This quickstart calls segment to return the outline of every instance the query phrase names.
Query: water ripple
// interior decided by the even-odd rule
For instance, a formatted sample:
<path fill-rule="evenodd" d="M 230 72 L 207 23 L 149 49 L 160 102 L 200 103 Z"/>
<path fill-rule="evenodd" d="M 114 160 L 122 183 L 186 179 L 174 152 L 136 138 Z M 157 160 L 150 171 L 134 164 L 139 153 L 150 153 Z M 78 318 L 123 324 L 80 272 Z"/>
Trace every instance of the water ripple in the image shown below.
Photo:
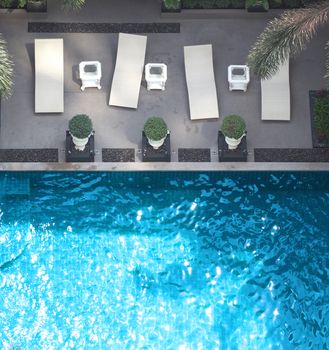
<path fill-rule="evenodd" d="M 328 237 L 329 187 L 321 173 L 313 176 L 303 173 L 244 174 L 240 173 L 147 174 L 67 173 L 39 174 L 31 177 L 31 194 L 29 200 L 8 198 L 1 201 L 0 234 L 0 338 L 4 349 L 20 348 L 29 349 L 206 349 L 283 350 L 325 349 L 329 338 L 329 241 Z"/>

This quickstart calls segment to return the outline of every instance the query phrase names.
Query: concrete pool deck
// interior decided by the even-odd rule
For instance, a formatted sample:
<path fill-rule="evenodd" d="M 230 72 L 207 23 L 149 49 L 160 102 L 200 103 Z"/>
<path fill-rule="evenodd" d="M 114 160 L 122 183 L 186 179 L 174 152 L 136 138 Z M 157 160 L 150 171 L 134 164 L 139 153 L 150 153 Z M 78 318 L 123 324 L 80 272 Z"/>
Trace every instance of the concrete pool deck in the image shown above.
<path fill-rule="evenodd" d="M 327 82 L 323 77 L 325 69 L 324 47 L 329 33 L 329 28 L 322 28 L 306 50 L 290 62 L 291 118 L 289 122 L 272 121 L 268 122 L 261 121 L 260 90 L 260 81 L 252 76 L 247 92 L 228 91 L 227 66 L 231 64 L 243 64 L 250 48 L 272 15 L 278 12 L 254 16 L 242 10 L 229 11 L 229 15 L 211 15 L 207 18 L 193 18 L 186 16 L 161 17 L 159 3 L 153 0 L 134 1 L 128 0 L 95 1 L 76 13 L 63 13 L 55 0 L 48 0 L 48 15 L 16 14 L 0 14 L 0 31 L 8 42 L 8 48 L 15 64 L 15 84 L 13 95 L 1 103 L 1 125 L 0 148 L 59 148 L 59 164 L 44 164 L 45 169 L 86 169 L 109 170 L 131 168 L 147 170 L 166 168 L 172 170 L 206 168 L 224 170 L 240 166 L 229 163 L 217 164 L 217 132 L 222 118 L 228 114 L 240 114 L 245 118 L 248 132 L 248 163 L 240 167 L 247 169 L 254 160 L 253 148 L 312 148 L 312 142 L 308 91 L 326 88 Z M 181 32 L 177 34 L 165 34 L 155 33 L 147 34 L 148 39 L 145 62 L 160 62 L 168 65 L 168 79 L 165 91 L 147 91 L 144 77 L 140 91 L 138 110 L 111 107 L 107 105 L 115 63 L 118 34 L 52 33 L 28 33 L 27 28 L 29 21 L 66 22 L 81 22 L 85 23 L 100 22 L 114 23 L 125 22 L 180 22 Z M 188 100 L 185 78 L 183 55 L 183 45 L 213 44 L 214 67 L 220 113 L 220 120 L 191 121 L 189 117 Z M 48 38 L 59 37 L 64 39 L 64 114 L 35 115 L 34 110 L 34 38 Z M 81 113 L 88 114 L 93 120 L 95 132 L 96 164 L 64 164 L 65 134 L 70 117 Z M 163 116 L 171 132 L 171 164 L 155 164 L 141 163 L 141 134 L 145 120 L 152 115 Z M 80 82 L 77 76 L 77 67 L 80 61 L 99 60 L 102 64 L 102 90 L 92 89 L 80 90 Z M 131 165 L 101 163 L 101 148 L 135 148 L 136 164 Z M 210 148 L 212 163 L 206 164 L 188 163 L 178 164 L 178 148 Z M 23 170 L 30 165 L 16 163 L 11 166 L 3 164 L 1 168 L 11 169 L 15 166 Z M 276 164 L 278 168 L 288 167 L 286 163 L 266 163 L 270 169 Z M 31 170 L 36 167 L 41 170 L 42 165 L 30 164 Z M 256 167 L 266 168 L 266 164 L 254 163 Z M 329 163 L 324 163 L 318 167 L 329 169 Z M 304 164 L 305 170 L 310 167 L 301 162 L 297 168 Z"/>

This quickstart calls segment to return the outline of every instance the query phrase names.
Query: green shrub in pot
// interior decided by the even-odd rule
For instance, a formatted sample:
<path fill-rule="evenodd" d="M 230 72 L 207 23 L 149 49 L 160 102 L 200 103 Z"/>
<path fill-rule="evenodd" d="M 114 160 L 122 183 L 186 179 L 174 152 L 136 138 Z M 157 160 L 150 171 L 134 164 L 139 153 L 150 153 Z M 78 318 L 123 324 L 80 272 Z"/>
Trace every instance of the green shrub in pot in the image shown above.
<path fill-rule="evenodd" d="M 246 125 L 244 120 L 241 116 L 232 114 L 225 117 L 224 117 L 221 128 L 222 132 L 224 136 L 229 138 L 238 139 L 245 134 L 246 129 Z"/>
<path fill-rule="evenodd" d="M 90 117 L 84 114 L 78 114 L 73 117 L 69 122 L 69 130 L 72 136 L 76 137 L 81 139 L 89 137 L 93 130 L 93 126 Z"/>
<path fill-rule="evenodd" d="M 168 132 L 167 126 L 165 122 L 162 118 L 158 117 L 151 117 L 145 122 L 144 127 L 144 132 L 147 138 L 156 141 L 158 141 L 166 137 L 166 136 Z"/>
<path fill-rule="evenodd" d="M 144 127 L 144 131 L 145 135 L 147 138 L 150 145 L 155 149 L 156 149 L 160 148 L 163 144 L 165 140 L 168 133 L 167 125 L 163 119 L 159 117 L 151 117 L 145 122 Z"/>
<path fill-rule="evenodd" d="M 315 114 L 314 121 L 315 127 L 320 135 L 321 138 L 324 139 L 329 140 L 329 93 L 324 93 L 323 96 L 319 97 L 316 98 L 314 108 L 314 116 Z"/>

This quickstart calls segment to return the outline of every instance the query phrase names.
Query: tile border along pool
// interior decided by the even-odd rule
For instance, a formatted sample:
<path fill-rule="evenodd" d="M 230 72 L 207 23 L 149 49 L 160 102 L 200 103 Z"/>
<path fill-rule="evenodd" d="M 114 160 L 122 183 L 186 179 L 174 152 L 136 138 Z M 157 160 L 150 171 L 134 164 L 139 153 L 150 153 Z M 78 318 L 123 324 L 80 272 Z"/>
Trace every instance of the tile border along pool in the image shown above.
<path fill-rule="evenodd" d="M 247 163 L 242 162 L 240 163 L 190 163 L 191 162 L 181 163 L 174 162 L 168 163 L 124 163 L 118 162 L 120 163 L 0 163 L 0 171 L 329 171 L 329 163 L 266 163 L 255 163 L 251 162 Z"/>

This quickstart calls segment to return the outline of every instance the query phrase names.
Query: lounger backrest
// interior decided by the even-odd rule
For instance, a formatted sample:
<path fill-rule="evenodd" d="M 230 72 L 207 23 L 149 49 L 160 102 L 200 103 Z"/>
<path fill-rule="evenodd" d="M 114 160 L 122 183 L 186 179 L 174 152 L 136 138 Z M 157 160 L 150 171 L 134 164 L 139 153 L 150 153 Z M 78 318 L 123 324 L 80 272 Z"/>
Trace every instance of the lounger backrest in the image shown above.
<path fill-rule="evenodd" d="M 290 101 L 289 66 L 289 59 L 283 65 L 281 65 L 278 71 L 274 76 L 269 79 L 265 80 L 261 80 L 261 109 L 262 107 L 261 118 L 263 120 L 275 120 L 290 121 Z"/>
<path fill-rule="evenodd" d="M 198 119 L 219 118 L 217 94 L 213 66 L 213 60 L 212 45 L 196 45 L 194 46 L 185 46 L 184 51 L 185 71 L 188 93 L 189 98 L 190 116 L 191 120 Z"/>
<path fill-rule="evenodd" d="M 35 113 L 60 113 L 64 111 L 64 73 L 63 50 L 63 39 L 35 39 Z"/>
<path fill-rule="evenodd" d="M 144 65 L 147 39 L 146 36 L 119 33 L 118 47 L 116 61 L 115 69 L 113 77 L 110 95 L 109 104 L 110 105 L 132 108 L 137 108 L 138 104 L 139 94 L 143 70 Z"/>

